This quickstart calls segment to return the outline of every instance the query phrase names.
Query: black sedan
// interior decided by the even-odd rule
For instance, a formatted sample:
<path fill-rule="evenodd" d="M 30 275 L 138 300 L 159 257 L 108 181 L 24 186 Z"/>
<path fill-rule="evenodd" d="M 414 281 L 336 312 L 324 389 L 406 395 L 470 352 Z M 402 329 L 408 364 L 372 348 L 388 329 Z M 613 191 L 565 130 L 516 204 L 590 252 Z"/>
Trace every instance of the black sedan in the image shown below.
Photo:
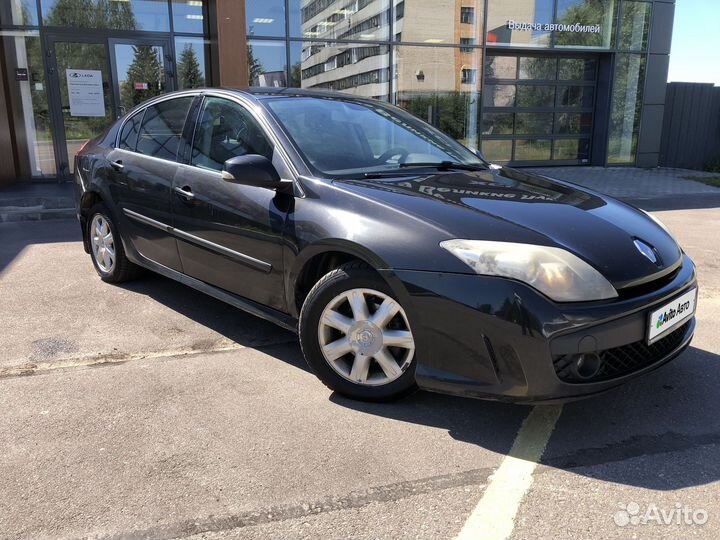
<path fill-rule="evenodd" d="M 569 183 L 491 164 L 436 129 L 392 105 L 342 94 L 283 89 L 239 91 L 206 89 L 163 95 L 135 108 L 77 153 L 75 171 L 76 200 L 85 246 L 101 279 L 114 284 L 128 279 L 145 267 L 298 333 L 305 358 L 318 377 L 333 390 L 356 399 L 385 400 L 403 396 L 417 388 L 477 397 L 519 401 L 550 401 L 600 393 L 667 363 L 687 347 L 694 333 L 697 290 L 695 267 L 661 223 L 643 211 Z"/>

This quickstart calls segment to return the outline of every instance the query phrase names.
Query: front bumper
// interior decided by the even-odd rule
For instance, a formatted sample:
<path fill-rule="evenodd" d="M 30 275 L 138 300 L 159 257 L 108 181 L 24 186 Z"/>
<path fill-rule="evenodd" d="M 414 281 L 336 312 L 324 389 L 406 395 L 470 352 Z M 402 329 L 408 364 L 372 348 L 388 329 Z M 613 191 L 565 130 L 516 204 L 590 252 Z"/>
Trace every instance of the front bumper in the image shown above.
<path fill-rule="evenodd" d="M 652 347 L 646 345 L 648 313 L 697 286 L 694 264 L 684 255 L 683 264 L 673 276 L 635 294 L 607 301 L 567 304 L 554 303 L 524 284 L 498 277 L 399 270 L 382 272 L 406 308 L 416 343 L 416 381 L 421 388 L 442 393 L 519 402 L 545 402 L 570 400 L 601 393 L 657 368 L 673 359 L 689 345 L 695 329 L 694 316 Z M 609 367 L 588 380 L 578 380 L 567 373 L 568 358 L 577 353 L 597 353 Z"/>

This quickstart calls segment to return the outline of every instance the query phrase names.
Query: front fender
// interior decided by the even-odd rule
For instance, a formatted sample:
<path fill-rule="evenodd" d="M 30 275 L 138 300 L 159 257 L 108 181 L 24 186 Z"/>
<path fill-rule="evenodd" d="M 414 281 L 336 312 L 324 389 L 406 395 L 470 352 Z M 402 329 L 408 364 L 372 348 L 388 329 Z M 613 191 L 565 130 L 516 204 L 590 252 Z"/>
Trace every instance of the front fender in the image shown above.
<path fill-rule="evenodd" d="M 296 309 L 296 284 L 307 264 L 315 257 L 329 253 L 340 253 L 363 261 L 377 270 L 388 268 L 387 263 L 374 252 L 359 244 L 342 238 L 327 238 L 305 246 L 300 252 L 295 255 L 285 274 L 285 285 L 287 304 L 292 315 L 297 316 Z"/>

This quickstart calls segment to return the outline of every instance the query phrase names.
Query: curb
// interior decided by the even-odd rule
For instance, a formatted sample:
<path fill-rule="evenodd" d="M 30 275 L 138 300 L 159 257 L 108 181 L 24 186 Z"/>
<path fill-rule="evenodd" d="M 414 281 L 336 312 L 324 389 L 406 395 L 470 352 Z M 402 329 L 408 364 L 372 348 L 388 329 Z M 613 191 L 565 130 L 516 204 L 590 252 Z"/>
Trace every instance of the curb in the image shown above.
<path fill-rule="evenodd" d="M 75 207 L 47 208 L 42 205 L 36 206 L 8 206 L 0 207 L 0 223 L 14 222 L 35 221 L 55 220 L 64 219 L 74 219 L 76 215 Z"/>

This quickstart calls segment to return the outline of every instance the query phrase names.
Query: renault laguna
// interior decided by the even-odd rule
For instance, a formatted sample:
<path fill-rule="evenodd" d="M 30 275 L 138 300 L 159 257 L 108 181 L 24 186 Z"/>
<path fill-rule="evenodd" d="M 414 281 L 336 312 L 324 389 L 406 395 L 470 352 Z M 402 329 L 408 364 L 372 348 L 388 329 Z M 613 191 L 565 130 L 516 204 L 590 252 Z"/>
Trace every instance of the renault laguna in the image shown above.
<path fill-rule="evenodd" d="M 140 269 L 149 269 L 298 333 L 302 351 L 312 371 L 332 390 L 355 399 L 380 401 L 399 398 L 418 388 L 445 393 L 522 402 L 567 400 L 600 393 L 666 364 L 687 348 L 694 333 L 697 290 L 695 267 L 665 227 L 648 213 L 577 185 L 492 164 L 428 124 L 390 104 L 337 93 L 290 89 L 202 90 L 166 94 L 139 105 L 80 150 L 75 161 L 75 195 L 85 247 L 101 280 L 114 284 L 136 277 Z"/>

